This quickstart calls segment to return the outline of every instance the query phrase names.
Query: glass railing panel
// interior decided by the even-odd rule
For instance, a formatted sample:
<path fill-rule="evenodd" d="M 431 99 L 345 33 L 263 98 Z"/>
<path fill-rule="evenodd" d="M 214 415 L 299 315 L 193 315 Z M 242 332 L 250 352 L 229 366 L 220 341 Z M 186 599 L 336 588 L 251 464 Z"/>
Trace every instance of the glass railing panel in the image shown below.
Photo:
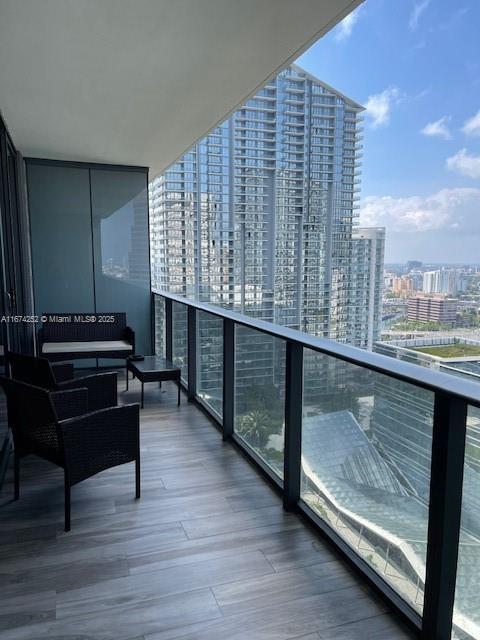
<path fill-rule="evenodd" d="M 469 405 L 468 409 L 463 484 L 461 526 L 458 560 L 452 637 L 457 640 L 480 639 L 480 409 Z"/>
<path fill-rule="evenodd" d="M 421 388 L 305 348 L 304 355 L 304 398 L 302 432 L 302 474 L 301 497 L 331 528 L 415 609 L 422 611 L 426 557 L 434 394 Z"/>
<path fill-rule="evenodd" d="M 173 301 L 172 306 L 172 360 L 175 365 L 181 368 L 181 376 L 184 383 L 186 383 L 188 378 L 188 309 L 187 305 Z"/>
<path fill-rule="evenodd" d="M 165 317 L 165 298 L 158 295 L 154 295 L 154 325 L 155 353 L 160 356 L 165 356 L 166 334 Z"/>
<path fill-rule="evenodd" d="M 197 369 L 197 395 L 218 414 L 222 417 L 223 405 L 223 319 L 208 313 L 198 311 L 197 316 L 197 354 L 198 358 Z"/>
<path fill-rule="evenodd" d="M 235 406 L 234 425 L 235 433 L 243 439 L 272 469 L 279 476 L 283 478 L 285 389 L 285 341 L 246 327 L 237 325 L 235 331 Z"/>

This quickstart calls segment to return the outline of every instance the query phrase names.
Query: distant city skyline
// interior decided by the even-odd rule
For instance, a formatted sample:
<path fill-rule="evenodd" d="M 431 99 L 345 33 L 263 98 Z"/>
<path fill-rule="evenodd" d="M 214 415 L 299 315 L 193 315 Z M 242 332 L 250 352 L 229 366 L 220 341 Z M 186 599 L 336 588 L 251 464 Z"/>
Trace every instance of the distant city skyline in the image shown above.
<path fill-rule="evenodd" d="M 367 107 L 365 132 L 360 222 L 363 226 L 386 226 L 386 263 L 405 262 L 410 259 L 442 263 L 454 256 L 461 263 L 477 262 L 479 258 L 480 222 L 480 49 L 478 34 L 480 19 L 480 3 L 476 0 L 465 0 L 459 5 L 448 0 L 368 0 L 305 53 L 298 62 L 305 68 Z"/>

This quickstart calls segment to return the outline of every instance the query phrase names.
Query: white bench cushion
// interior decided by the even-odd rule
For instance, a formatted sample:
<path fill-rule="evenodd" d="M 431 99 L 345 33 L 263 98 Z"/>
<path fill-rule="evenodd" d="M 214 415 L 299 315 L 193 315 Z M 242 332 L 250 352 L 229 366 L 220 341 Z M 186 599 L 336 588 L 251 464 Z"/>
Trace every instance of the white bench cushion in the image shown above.
<path fill-rule="evenodd" d="M 72 353 L 93 352 L 131 351 L 132 351 L 132 346 L 126 340 L 109 340 L 107 341 L 88 341 L 66 342 L 47 342 L 42 345 L 42 354 Z"/>

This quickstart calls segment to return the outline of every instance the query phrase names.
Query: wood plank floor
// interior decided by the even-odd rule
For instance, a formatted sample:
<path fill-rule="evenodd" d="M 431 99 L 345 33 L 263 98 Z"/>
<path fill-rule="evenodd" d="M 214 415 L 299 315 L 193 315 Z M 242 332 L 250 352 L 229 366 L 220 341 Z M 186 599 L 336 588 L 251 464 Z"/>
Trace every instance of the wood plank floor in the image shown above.
<path fill-rule="evenodd" d="M 168 640 L 294 640 L 398 640 L 412 637 L 382 602 L 325 544 L 294 515 L 283 512 L 280 499 L 242 456 L 230 444 L 224 444 L 212 423 L 182 395 L 182 405 L 177 409 L 174 384 L 166 383 L 161 391 L 155 383 L 145 385 L 145 408 L 142 412 L 142 499 L 134 501 L 134 464 L 113 469 L 84 482 L 72 489 L 72 532 L 63 532 L 63 496 L 61 471 L 33 457 L 22 462 L 21 501 L 11 503 L 12 485 L 11 469 L 0 498 L 0 639 L 5 640 Z M 131 383 L 129 393 L 123 393 L 123 381 L 119 384 L 121 402 L 138 401 L 139 382 Z"/>

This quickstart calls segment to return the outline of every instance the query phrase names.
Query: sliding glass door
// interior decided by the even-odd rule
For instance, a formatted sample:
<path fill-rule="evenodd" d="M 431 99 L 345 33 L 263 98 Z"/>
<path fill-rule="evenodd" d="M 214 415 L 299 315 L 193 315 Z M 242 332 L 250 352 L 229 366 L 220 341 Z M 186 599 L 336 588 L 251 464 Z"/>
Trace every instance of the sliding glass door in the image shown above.
<path fill-rule="evenodd" d="M 148 222 L 147 172 L 144 168 L 121 167 L 31 159 L 27 159 L 27 173 L 35 302 L 36 313 L 101 313 L 126 312 L 128 325 L 134 329 L 137 354 L 152 354 L 152 328 Z M 98 365 L 118 364 L 118 361 L 100 359 Z M 81 360 L 79 366 L 95 366 L 95 362 Z"/>

